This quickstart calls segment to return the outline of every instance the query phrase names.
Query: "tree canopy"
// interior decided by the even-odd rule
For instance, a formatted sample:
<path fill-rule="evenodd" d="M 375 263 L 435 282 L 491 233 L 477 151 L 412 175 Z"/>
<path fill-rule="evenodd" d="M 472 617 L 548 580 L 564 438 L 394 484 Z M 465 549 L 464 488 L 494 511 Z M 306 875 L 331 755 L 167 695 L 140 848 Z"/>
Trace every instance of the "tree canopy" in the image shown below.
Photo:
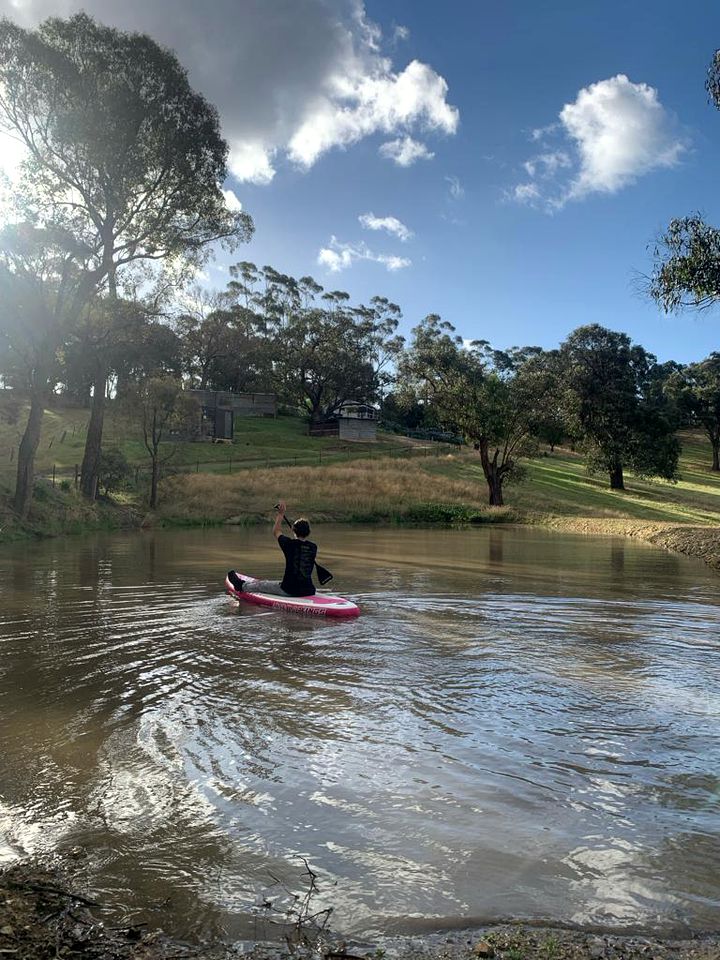
<path fill-rule="evenodd" d="M 720 230 L 706 222 L 699 212 L 692 215 L 672 219 L 667 229 L 657 240 L 653 249 L 653 268 L 648 287 L 649 294 L 664 311 L 669 312 L 687 307 L 706 308 L 720 301 Z M 709 66 L 705 85 L 710 103 L 720 110 L 720 50 L 716 50 Z"/>
<path fill-rule="evenodd" d="M 112 305 L 117 301 L 119 284 L 146 282 L 152 265 L 200 261 L 214 242 L 232 247 L 252 234 L 252 221 L 246 213 L 229 211 L 223 193 L 228 147 L 221 135 L 217 110 L 190 86 L 186 72 L 174 54 L 143 34 L 126 33 L 99 24 L 85 13 L 65 19 L 50 18 L 31 31 L 4 18 L 0 23 L 0 124 L 27 148 L 17 195 L 26 214 L 71 234 L 86 252 L 84 273 L 89 289 L 106 294 Z M 99 350 L 94 375 L 93 413 L 88 431 L 81 481 L 82 491 L 93 497 L 97 484 L 108 371 L 104 352 Z"/>
<path fill-rule="evenodd" d="M 567 422 L 570 433 L 578 438 L 586 452 L 590 466 L 608 473 L 612 489 L 624 489 L 624 470 L 628 468 L 641 475 L 675 479 L 680 448 L 670 418 L 671 410 L 654 387 L 655 358 L 625 335 L 594 324 L 577 328 L 562 344 L 560 350 Z"/>

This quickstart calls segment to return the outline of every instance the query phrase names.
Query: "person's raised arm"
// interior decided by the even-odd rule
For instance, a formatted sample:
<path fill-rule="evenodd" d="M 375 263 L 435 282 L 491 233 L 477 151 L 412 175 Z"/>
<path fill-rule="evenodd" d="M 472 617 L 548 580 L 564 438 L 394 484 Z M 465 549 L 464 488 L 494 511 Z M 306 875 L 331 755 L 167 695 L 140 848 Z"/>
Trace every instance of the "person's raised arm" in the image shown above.
<path fill-rule="evenodd" d="M 273 534 L 276 539 L 279 538 L 282 532 L 282 526 L 286 509 L 286 505 L 284 500 L 280 500 L 277 506 L 278 511 L 275 520 L 273 530 Z"/>

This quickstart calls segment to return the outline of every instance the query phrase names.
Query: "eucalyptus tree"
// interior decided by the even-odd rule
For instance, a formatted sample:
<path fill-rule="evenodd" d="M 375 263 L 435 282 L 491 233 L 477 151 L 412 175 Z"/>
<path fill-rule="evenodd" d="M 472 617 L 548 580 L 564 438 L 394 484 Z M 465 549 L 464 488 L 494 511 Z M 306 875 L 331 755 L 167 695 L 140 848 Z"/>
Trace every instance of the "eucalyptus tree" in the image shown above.
<path fill-rule="evenodd" d="M 221 135 L 217 110 L 190 86 L 186 72 L 174 54 L 145 35 L 126 33 L 99 24 L 84 13 L 67 19 L 49 18 L 35 30 L 27 30 L 8 20 L 0 21 L 0 124 L 27 148 L 21 188 L 27 206 L 44 221 L 60 224 L 93 252 L 87 275 L 108 298 L 112 324 L 120 288 L 130 275 L 140 284 L 157 265 L 201 260 L 217 241 L 232 247 L 252 234 L 252 222 L 248 214 L 228 210 L 223 194 L 228 147 Z M 101 445 L 108 369 L 104 350 L 97 350 L 92 411 L 82 469 L 81 489 L 90 497 L 95 494 Z"/>
<path fill-rule="evenodd" d="M 488 488 L 489 504 L 496 507 L 504 504 L 504 482 L 521 474 L 521 460 L 534 454 L 537 448 L 535 437 L 536 427 L 547 400 L 550 381 L 542 365 L 528 361 L 504 367 L 495 365 L 492 348 L 484 340 L 467 344 L 451 324 L 436 315 L 429 315 L 414 329 L 411 344 L 400 360 L 398 372 L 400 391 L 406 398 L 430 407 L 441 425 L 453 433 L 460 435 L 477 449 Z"/>
<path fill-rule="evenodd" d="M 343 291 L 326 292 L 308 276 L 297 283 L 301 303 L 295 305 L 284 326 L 277 331 L 274 340 L 273 374 L 279 391 L 286 401 L 304 411 L 311 422 L 327 419 L 337 413 L 343 404 L 350 401 L 372 403 L 381 397 L 383 386 L 388 381 L 387 364 L 397 354 L 402 342 L 396 336 L 400 309 L 382 298 L 373 298 L 370 307 L 350 305 L 350 295 Z"/>
<path fill-rule="evenodd" d="M 595 324 L 576 328 L 560 347 L 565 405 L 570 432 L 577 437 L 584 448 L 590 467 L 608 473 L 611 489 L 624 490 L 624 471 L 627 467 L 642 476 L 657 476 L 670 480 L 676 479 L 680 447 L 674 431 L 673 410 L 656 388 L 657 360 L 641 346 L 633 343 L 627 335 Z"/>
<path fill-rule="evenodd" d="M 669 381 L 669 388 L 678 401 L 682 410 L 688 414 L 692 424 L 700 426 L 710 441 L 712 452 L 711 471 L 720 471 L 720 353 L 712 352 L 705 360 L 682 367 L 673 374 Z"/>
<path fill-rule="evenodd" d="M 38 447 L 43 416 L 50 392 L 60 377 L 62 351 L 72 334 L 72 326 L 87 295 L 85 278 L 78 264 L 83 262 L 83 253 L 72 237 L 57 229 L 39 228 L 27 223 L 7 226 L 0 233 L 0 367 L 4 381 L 29 394 L 31 408 L 18 451 L 14 509 L 23 519 L 28 514 L 32 499 L 35 455 Z"/>
<path fill-rule="evenodd" d="M 654 263 L 649 285 L 650 296 L 667 312 L 687 307 L 705 308 L 720 302 L 720 230 L 705 221 L 699 212 L 691 215 L 672 219 L 666 231 L 654 244 Z M 705 85 L 710 103 L 720 110 L 720 50 L 716 50 L 708 68 Z"/>

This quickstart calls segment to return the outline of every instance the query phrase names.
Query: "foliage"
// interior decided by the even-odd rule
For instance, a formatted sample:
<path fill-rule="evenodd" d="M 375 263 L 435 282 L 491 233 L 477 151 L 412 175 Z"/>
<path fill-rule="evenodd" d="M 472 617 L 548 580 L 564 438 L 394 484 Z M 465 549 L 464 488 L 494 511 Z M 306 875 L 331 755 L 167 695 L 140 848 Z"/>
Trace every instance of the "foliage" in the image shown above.
<path fill-rule="evenodd" d="M 147 283 L 156 264 L 199 263 L 217 240 L 232 247 L 252 234 L 252 222 L 246 213 L 228 211 L 222 191 L 228 148 L 220 133 L 218 112 L 190 87 L 186 73 L 174 55 L 145 35 L 125 33 L 100 25 L 84 13 L 67 19 L 49 18 L 35 30 L 27 30 L 6 19 L 0 22 L 0 123 L 27 148 L 18 193 L 25 208 L 41 220 L 67 232 L 86 250 L 84 277 L 90 289 L 107 292 L 108 309 L 100 314 L 107 322 L 90 341 L 95 355 L 93 410 L 82 467 L 81 490 L 94 497 L 102 437 L 106 384 L 110 359 L 105 352 L 117 319 L 118 284 L 131 288 Z"/>
<path fill-rule="evenodd" d="M 0 371 L 4 383 L 27 391 L 31 398 L 31 407 L 19 448 L 14 501 L 15 510 L 22 518 L 28 515 L 33 495 L 34 464 L 47 396 L 57 377 L 61 349 L 71 324 L 87 292 L 78 262 L 83 255 L 72 237 L 59 228 L 37 227 L 27 223 L 7 225 L 0 233 Z"/>
<path fill-rule="evenodd" d="M 152 469 L 149 507 L 154 508 L 157 503 L 158 483 L 161 463 L 168 461 L 175 453 L 174 447 L 161 460 L 160 445 L 171 433 L 182 433 L 194 430 L 199 423 L 200 408 L 196 400 L 185 393 L 181 380 L 170 377 L 154 377 L 147 379 L 129 393 L 126 405 L 129 416 L 140 429 L 145 447 L 151 459 Z"/>
<path fill-rule="evenodd" d="M 624 489 L 623 470 L 627 467 L 642 476 L 659 476 L 669 480 L 676 477 L 679 452 L 671 410 L 662 393 L 656 390 L 656 359 L 622 333 L 614 332 L 596 324 L 577 328 L 563 343 L 560 350 L 565 407 L 570 433 L 579 439 L 585 450 L 589 467 L 609 473 L 611 488 Z"/>
<path fill-rule="evenodd" d="M 534 434 L 547 393 L 550 381 L 536 351 L 513 358 L 506 352 L 497 363 L 498 354 L 485 342 L 476 342 L 466 347 L 461 337 L 455 336 L 455 328 L 436 315 L 430 315 L 413 330 L 413 343 L 398 365 L 402 392 L 413 399 L 431 407 L 442 425 L 453 432 L 459 433 L 478 450 L 489 491 L 489 504 L 496 506 L 503 504 L 503 483 L 518 473 L 518 459 L 532 455 L 536 449 Z"/>
<path fill-rule="evenodd" d="M 666 313 L 685 307 L 706 308 L 720 301 L 720 230 L 706 223 L 698 213 L 684 218 L 672 219 L 664 235 L 657 240 L 654 250 L 654 266 L 649 287 L 650 295 Z"/>
<path fill-rule="evenodd" d="M 648 288 L 649 294 L 665 312 L 669 312 L 685 307 L 706 308 L 720 301 L 720 230 L 706 223 L 700 213 L 689 216 L 673 219 L 665 232 L 657 241 L 653 250 L 654 264 Z M 716 50 L 709 67 L 705 84 L 709 99 L 716 108 L 720 110 L 720 50 Z"/>
<path fill-rule="evenodd" d="M 217 110 L 189 86 L 187 75 L 174 54 L 145 35 L 125 33 L 101 25 L 84 13 L 66 19 L 50 18 L 32 32 L 6 19 L 0 22 L 0 116 L 5 127 L 24 144 L 30 154 L 24 165 L 23 193 L 41 208 L 43 217 L 58 222 L 93 251 L 97 278 L 141 260 L 157 260 L 200 250 L 218 239 L 233 244 L 249 235 L 253 225 L 247 214 L 227 210 L 221 188 L 226 174 L 227 145 L 221 137 Z"/>
<path fill-rule="evenodd" d="M 129 479 L 132 472 L 131 467 L 124 453 L 116 447 L 110 447 L 103 450 L 100 460 L 99 471 L 99 487 L 103 490 L 106 497 L 112 492 L 122 489 Z"/>
<path fill-rule="evenodd" d="M 720 353 L 714 352 L 702 361 L 685 366 L 675 371 L 669 381 L 669 390 L 676 397 L 681 409 L 687 412 L 693 423 L 702 427 L 711 443 L 712 453 L 712 470 L 720 472 Z"/>

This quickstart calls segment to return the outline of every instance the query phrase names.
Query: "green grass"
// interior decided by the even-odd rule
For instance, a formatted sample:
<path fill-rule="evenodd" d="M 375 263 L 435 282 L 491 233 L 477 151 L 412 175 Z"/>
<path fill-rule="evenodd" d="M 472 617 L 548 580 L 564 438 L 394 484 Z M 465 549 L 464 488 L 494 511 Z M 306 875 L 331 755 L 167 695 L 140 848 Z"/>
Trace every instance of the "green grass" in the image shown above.
<path fill-rule="evenodd" d="M 700 433 L 686 433 L 681 436 L 683 449 L 680 464 L 680 480 L 676 483 L 643 480 L 626 473 L 626 491 L 610 491 L 607 477 L 603 475 L 589 475 L 581 456 L 566 450 L 558 450 L 527 463 L 527 476 L 523 482 L 507 485 L 505 491 L 505 503 L 523 513 L 572 517 L 625 518 L 658 522 L 677 522 L 693 524 L 717 524 L 720 520 L 720 474 L 710 471 L 711 456 L 710 445 Z M 476 456 L 466 452 L 454 463 L 448 464 L 443 460 L 427 465 L 429 471 L 439 471 L 484 485 L 481 466 Z"/>
<path fill-rule="evenodd" d="M 179 443 L 169 471 L 217 475 L 219 483 L 202 487 L 208 510 L 204 523 L 228 516 L 220 501 L 237 502 L 234 484 L 224 485 L 247 468 L 259 467 L 257 478 L 242 480 L 243 501 L 266 505 L 268 485 L 292 491 L 299 484 L 306 499 L 330 468 L 342 467 L 322 496 L 329 517 L 340 519 L 387 520 L 397 517 L 410 522 L 470 522 L 484 518 L 488 492 L 477 455 L 468 449 L 451 453 L 435 444 L 422 445 L 391 434 L 380 434 L 376 442 L 354 443 L 332 438 L 308 438 L 305 424 L 297 418 L 280 417 L 276 419 L 248 418 L 237 420 L 234 444 Z M 710 472 L 710 446 L 702 433 L 683 433 L 679 481 L 674 484 L 661 481 L 652 482 L 626 475 L 626 491 L 610 491 L 606 475 L 588 475 L 581 456 L 561 448 L 527 463 L 527 480 L 506 487 L 507 517 L 535 519 L 547 517 L 613 519 L 710 526 L 720 523 L 720 474 Z M 46 411 L 37 459 L 37 476 L 48 477 L 55 463 L 59 478 L 70 476 L 82 459 L 89 411 L 71 407 L 57 407 Z M 15 424 L 7 422 L 8 396 L 0 392 L 0 487 L 0 500 L 6 501 L 13 484 L 18 443 L 28 410 L 24 409 Z M 114 412 L 111 403 L 106 420 L 104 446 L 119 446 L 132 464 L 146 470 L 149 460 L 139 437 L 129 435 L 129 424 Z M 379 473 L 368 473 L 352 483 L 353 463 L 372 459 L 386 464 Z M 388 461 L 424 449 L 443 456 L 426 456 L 409 466 L 398 460 L 396 471 Z M 173 510 L 166 498 L 162 513 L 171 522 Z M 187 515 L 188 522 L 199 513 L 196 506 Z M 383 486 L 365 488 L 369 478 Z M 217 510 L 213 509 L 212 498 L 218 489 Z M 133 495 L 141 508 L 142 491 Z"/>
<path fill-rule="evenodd" d="M 334 438 L 309 438 L 305 424 L 300 418 L 283 416 L 276 418 L 242 418 L 235 421 L 235 441 L 231 444 L 215 444 L 208 442 L 170 442 L 164 445 L 163 456 L 175 450 L 168 467 L 175 469 L 215 473 L 224 473 L 250 466 L 333 463 L 357 457 L 398 455 L 418 447 L 418 443 L 390 434 L 380 434 L 375 442 L 349 442 Z M 82 462 L 89 413 L 88 409 L 59 406 L 45 411 L 41 439 L 36 459 L 36 473 L 48 477 L 54 464 L 59 476 L 73 475 L 75 465 Z M 105 447 L 119 447 L 133 466 L 147 469 L 149 458 L 137 429 L 116 413 L 110 403 L 106 416 L 103 442 Z M 8 407 L 8 400 L 0 390 L 0 481 L 10 485 L 14 479 L 17 450 L 28 412 L 25 406 L 16 424 L 9 424 L 4 414 Z"/>

